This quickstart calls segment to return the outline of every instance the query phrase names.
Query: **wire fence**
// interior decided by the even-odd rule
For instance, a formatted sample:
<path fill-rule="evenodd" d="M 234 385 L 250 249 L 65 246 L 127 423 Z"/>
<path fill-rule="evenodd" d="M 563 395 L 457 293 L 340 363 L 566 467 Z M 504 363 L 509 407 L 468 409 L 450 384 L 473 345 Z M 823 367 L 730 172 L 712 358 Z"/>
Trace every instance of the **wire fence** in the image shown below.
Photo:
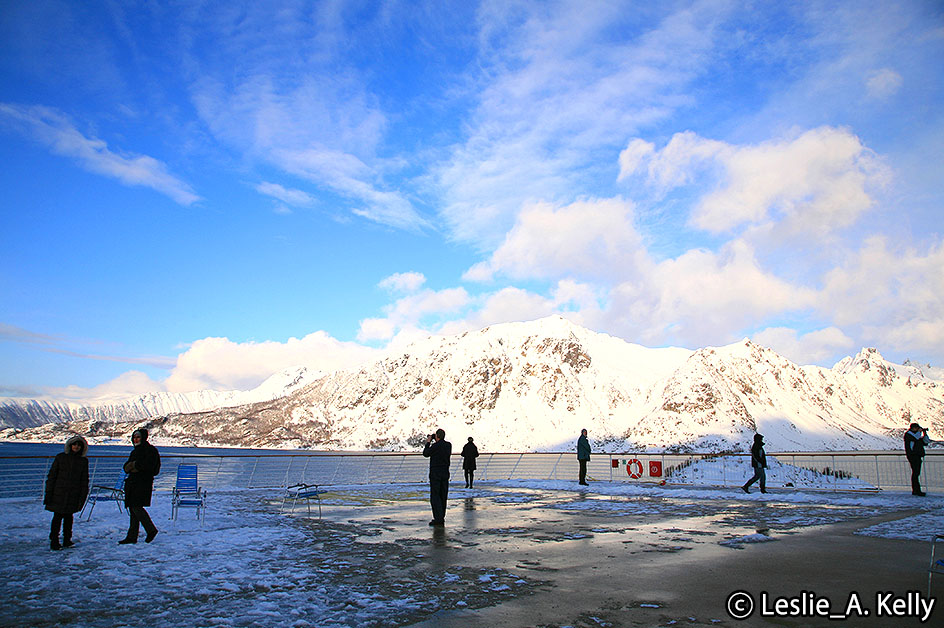
<path fill-rule="evenodd" d="M 240 454 L 226 455 L 180 454 L 162 455 L 162 472 L 155 480 L 156 491 L 172 491 L 178 463 L 197 463 L 200 483 L 207 490 L 285 487 L 300 483 L 326 485 L 425 483 L 428 477 L 428 459 L 417 453 L 267 453 L 263 455 Z M 897 452 L 833 452 L 825 453 L 777 453 L 768 455 L 767 486 L 773 488 L 845 491 L 911 490 L 911 469 L 904 455 Z M 593 455 L 588 465 L 588 476 L 592 481 L 720 487 L 738 487 L 752 476 L 749 454 L 682 454 L 614 453 Z M 477 460 L 476 480 L 577 480 L 578 466 L 574 452 L 558 453 L 484 453 Z M 0 456 L 0 498 L 21 497 L 42 497 L 46 476 L 54 456 Z M 126 456 L 90 455 L 90 484 L 111 487 L 121 475 Z M 920 475 L 923 490 L 944 493 L 944 453 L 928 452 Z M 452 481 L 462 480 L 461 457 L 453 455 Z"/>

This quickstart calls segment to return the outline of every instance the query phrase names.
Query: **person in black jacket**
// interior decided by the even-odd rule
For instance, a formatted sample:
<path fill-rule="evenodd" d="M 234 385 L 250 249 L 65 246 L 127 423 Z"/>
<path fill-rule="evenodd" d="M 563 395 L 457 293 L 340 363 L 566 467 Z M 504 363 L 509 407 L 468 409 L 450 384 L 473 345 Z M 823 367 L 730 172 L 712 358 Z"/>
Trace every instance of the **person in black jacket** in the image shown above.
<path fill-rule="evenodd" d="M 473 488 L 474 472 L 477 468 L 476 463 L 476 459 L 479 455 L 477 447 L 474 443 L 472 437 L 469 437 L 467 442 L 464 446 L 461 453 L 463 460 L 463 466 L 466 488 Z"/>
<path fill-rule="evenodd" d="M 118 544 L 132 544 L 137 542 L 139 528 L 142 524 L 146 533 L 145 542 L 150 543 L 159 532 L 151 520 L 145 508 L 151 504 L 154 477 L 160 473 L 160 457 L 156 448 L 147 442 L 148 431 L 142 427 L 132 432 L 133 449 L 123 468 L 128 474 L 125 483 L 125 502 L 130 518 L 130 524 L 126 537 Z"/>
<path fill-rule="evenodd" d="M 577 456 L 579 467 L 579 485 L 588 485 L 586 479 L 587 469 L 587 465 L 590 459 L 591 451 L 586 429 L 582 429 L 581 434 L 577 441 Z"/>
<path fill-rule="evenodd" d="M 926 430 L 916 423 L 911 423 L 909 430 L 904 435 L 904 447 L 907 459 L 912 469 L 912 475 L 911 479 L 913 492 L 914 496 L 924 496 L 927 494 L 922 491 L 919 480 L 923 459 L 925 455 L 925 445 L 929 444 L 930 440 L 927 435 Z"/>
<path fill-rule="evenodd" d="M 754 475 L 741 489 L 746 493 L 750 493 L 749 488 L 755 481 L 759 481 L 761 493 L 766 493 L 766 474 L 765 470 L 767 467 L 766 455 L 763 447 L 764 443 L 762 434 L 755 434 L 754 438 L 754 442 L 751 448 L 751 464 L 754 471 Z"/>
<path fill-rule="evenodd" d="M 64 452 L 57 454 L 47 475 L 43 504 L 46 510 L 53 513 L 49 537 L 51 550 L 59 550 L 63 547 L 71 547 L 75 544 L 72 539 L 73 515 L 82 509 L 89 492 L 89 477 L 87 453 L 88 445 L 85 439 L 78 434 L 66 440 Z M 60 527 L 62 531 L 62 544 L 59 540 Z"/>
<path fill-rule="evenodd" d="M 423 456 L 430 458 L 430 469 L 429 473 L 430 487 L 430 502 L 433 515 L 433 519 L 429 522 L 429 526 L 443 526 L 448 495 L 449 475 L 449 470 L 452 448 L 451 443 L 444 440 L 445 434 L 444 430 L 439 428 L 434 435 L 430 435 L 424 447 Z"/>

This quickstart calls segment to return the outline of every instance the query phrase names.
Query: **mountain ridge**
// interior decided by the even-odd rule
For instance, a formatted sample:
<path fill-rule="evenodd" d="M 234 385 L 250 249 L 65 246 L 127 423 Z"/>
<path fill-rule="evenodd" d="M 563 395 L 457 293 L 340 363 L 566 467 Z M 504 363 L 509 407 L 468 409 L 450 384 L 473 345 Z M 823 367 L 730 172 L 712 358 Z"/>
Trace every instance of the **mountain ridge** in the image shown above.
<path fill-rule="evenodd" d="M 157 437 L 184 444 L 333 449 L 413 450 L 439 426 L 457 443 L 469 436 L 491 451 L 546 451 L 571 448 L 581 428 L 588 428 L 596 447 L 623 450 L 744 451 L 756 430 L 764 433 L 771 448 L 782 450 L 899 449 L 901 435 L 913 419 L 938 434 L 944 433 L 944 387 L 915 365 L 896 365 L 885 360 L 877 350 L 868 348 L 830 368 L 797 365 L 777 353 L 746 339 L 731 345 L 693 350 L 674 348 L 651 349 L 588 330 L 558 316 L 525 323 L 506 323 L 453 336 L 427 338 L 366 365 L 297 381 L 287 393 L 240 404 L 110 422 L 82 420 L 29 429 L 12 436 L 0 431 L 0 437 L 59 439 L 69 429 L 97 438 L 112 438 L 126 433 L 145 420 Z"/>

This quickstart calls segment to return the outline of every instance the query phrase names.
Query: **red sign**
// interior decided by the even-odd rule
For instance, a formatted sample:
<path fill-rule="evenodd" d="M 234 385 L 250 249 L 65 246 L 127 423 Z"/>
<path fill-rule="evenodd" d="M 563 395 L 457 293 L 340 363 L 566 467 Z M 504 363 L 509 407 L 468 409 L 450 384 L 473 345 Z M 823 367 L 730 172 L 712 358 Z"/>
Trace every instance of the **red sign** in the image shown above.
<path fill-rule="evenodd" d="M 662 477 L 662 462 L 650 460 L 649 463 L 649 475 L 652 477 Z"/>

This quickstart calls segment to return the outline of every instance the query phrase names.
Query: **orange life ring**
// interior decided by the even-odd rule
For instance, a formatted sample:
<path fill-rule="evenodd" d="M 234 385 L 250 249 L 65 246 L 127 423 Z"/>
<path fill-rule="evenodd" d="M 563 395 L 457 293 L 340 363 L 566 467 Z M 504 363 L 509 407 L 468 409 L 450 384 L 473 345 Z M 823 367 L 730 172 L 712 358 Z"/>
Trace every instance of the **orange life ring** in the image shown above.
<path fill-rule="evenodd" d="M 631 479 L 638 479 L 642 476 L 643 470 L 643 465 L 638 459 L 634 458 L 627 462 L 627 473 Z"/>

